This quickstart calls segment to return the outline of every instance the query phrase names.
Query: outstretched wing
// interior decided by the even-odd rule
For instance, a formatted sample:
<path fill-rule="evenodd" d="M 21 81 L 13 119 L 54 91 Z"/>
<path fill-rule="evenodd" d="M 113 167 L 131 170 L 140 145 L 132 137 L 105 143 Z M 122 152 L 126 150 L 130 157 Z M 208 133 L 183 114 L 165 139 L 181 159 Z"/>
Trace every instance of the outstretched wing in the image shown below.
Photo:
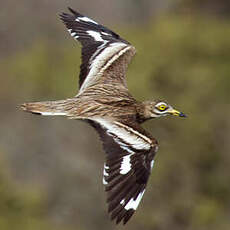
<path fill-rule="evenodd" d="M 69 9 L 72 14 L 63 13 L 59 16 L 66 26 L 70 34 L 77 40 L 81 43 L 82 47 L 82 63 L 80 69 L 80 77 L 79 82 L 80 88 L 79 92 L 81 92 L 90 85 L 94 83 L 101 77 L 106 70 L 118 60 L 122 57 L 123 64 L 119 68 L 113 68 L 112 72 L 113 71 L 117 72 L 117 79 L 121 78 L 122 81 L 125 85 L 124 79 L 124 75 L 126 71 L 127 66 L 135 52 L 135 48 L 117 34 L 103 26 L 91 19 L 82 15 L 70 8 Z"/>
<path fill-rule="evenodd" d="M 104 165 L 103 178 L 103 182 L 107 195 L 108 211 L 111 215 L 111 220 L 115 219 L 117 224 L 118 223 L 123 220 L 123 224 L 126 224 L 131 217 L 133 215 L 139 204 L 145 191 L 146 185 L 154 163 L 154 157 L 158 147 L 157 141 L 149 136 L 138 124 L 128 125 L 115 121 L 110 121 L 100 118 L 95 120 L 91 123 L 97 130 L 103 142 L 103 145 L 106 152 L 106 161 Z"/>

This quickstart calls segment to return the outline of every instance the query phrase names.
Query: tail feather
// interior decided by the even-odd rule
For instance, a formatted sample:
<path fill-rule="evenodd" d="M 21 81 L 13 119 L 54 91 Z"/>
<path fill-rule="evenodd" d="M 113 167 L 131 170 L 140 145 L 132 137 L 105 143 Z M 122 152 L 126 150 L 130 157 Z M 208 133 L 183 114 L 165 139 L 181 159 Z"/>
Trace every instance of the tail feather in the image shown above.
<path fill-rule="evenodd" d="M 67 100 L 61 100 L 59 101 L 55 101 L 39 102 L 29 103 L 25 103 L 21 105 L 22 110 L 27 111 L 25 112 L 30 112 L 34 114 L 45 115 L 49 116 L 50 115 L 63 115 L 61 116 L 67 115 L 67 112 L 65 107 L 66 101 Z"/>

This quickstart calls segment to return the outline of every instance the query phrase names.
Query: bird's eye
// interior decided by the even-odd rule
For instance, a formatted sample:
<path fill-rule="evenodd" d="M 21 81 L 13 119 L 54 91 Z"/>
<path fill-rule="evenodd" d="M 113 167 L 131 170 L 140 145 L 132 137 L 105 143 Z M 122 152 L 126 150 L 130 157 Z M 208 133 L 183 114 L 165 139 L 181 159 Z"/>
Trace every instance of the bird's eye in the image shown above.
<path fill-rule="evenodd" d="M 163 111 L 167 109 L 167 106 L 163 104 L 161 106 L 160 104 L 157 108 L 161 111 Z"/>

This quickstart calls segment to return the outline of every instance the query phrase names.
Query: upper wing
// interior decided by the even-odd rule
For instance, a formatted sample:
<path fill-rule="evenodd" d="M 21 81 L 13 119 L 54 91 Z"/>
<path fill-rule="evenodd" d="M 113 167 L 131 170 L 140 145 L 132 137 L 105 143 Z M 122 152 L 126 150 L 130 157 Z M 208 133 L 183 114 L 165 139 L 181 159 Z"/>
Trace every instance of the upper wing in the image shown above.
<path fill-rule="evenodd" d="M 80 88 L 79 92 L 82 91 L 101 77 L 107 68 L 112 65 L 122 56 L 124 64 L 120 65 L 119 72 L 116 68 L 112 70 L 118 72 L 118 78 L 120 77 L 124 82 L 124 76 L 127 66 L 135 52 L 135 48 L 126 41 L 122 39 L 119 35 L 110 30 L 91 19 L 82 15 L 70 8 L 69 9 L 72 14 L 62 13 L 60 16 L 62 21 L 63 21 L 71 35 L 82 44 L 82 63 L 80 69 L 80 77 L 79 82 Z"/>
<path fill-rule="evenodd" d="M 111 219 L 116 219 L 116 224 L 123 220 L 123 224 L 127 223 L 137 208 L 145 191 L 146 186 L 154 161 L 154 157 L 158 147 L 157 141 L 149 136 L 138 124 L 130 126 L 116 121 L 110 121 L 100 118 L 95 120 L 91 123 L 97 130 L 103 142 L 103 145 L 106 152 L 106 161 L 104 165 L 103 178 L 103 183 L 107 192 L 108 212 L 111 213 Z"/>

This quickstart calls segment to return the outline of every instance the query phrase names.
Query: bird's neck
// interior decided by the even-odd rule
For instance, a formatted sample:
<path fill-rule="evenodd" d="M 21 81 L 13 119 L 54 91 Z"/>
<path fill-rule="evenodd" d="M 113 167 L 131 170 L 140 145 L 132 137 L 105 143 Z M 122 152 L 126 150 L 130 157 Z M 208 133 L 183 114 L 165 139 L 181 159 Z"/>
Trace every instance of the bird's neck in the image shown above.
<path fill-rule="evenodd" d="M 143 102 L 139 102 L 137 108 L 137 114 L 136 118 L 138 123 L 142 123 L 150 119 L 154 118 L 152 113 L 151 112 L 151 102 L 147 101 Z"/>

